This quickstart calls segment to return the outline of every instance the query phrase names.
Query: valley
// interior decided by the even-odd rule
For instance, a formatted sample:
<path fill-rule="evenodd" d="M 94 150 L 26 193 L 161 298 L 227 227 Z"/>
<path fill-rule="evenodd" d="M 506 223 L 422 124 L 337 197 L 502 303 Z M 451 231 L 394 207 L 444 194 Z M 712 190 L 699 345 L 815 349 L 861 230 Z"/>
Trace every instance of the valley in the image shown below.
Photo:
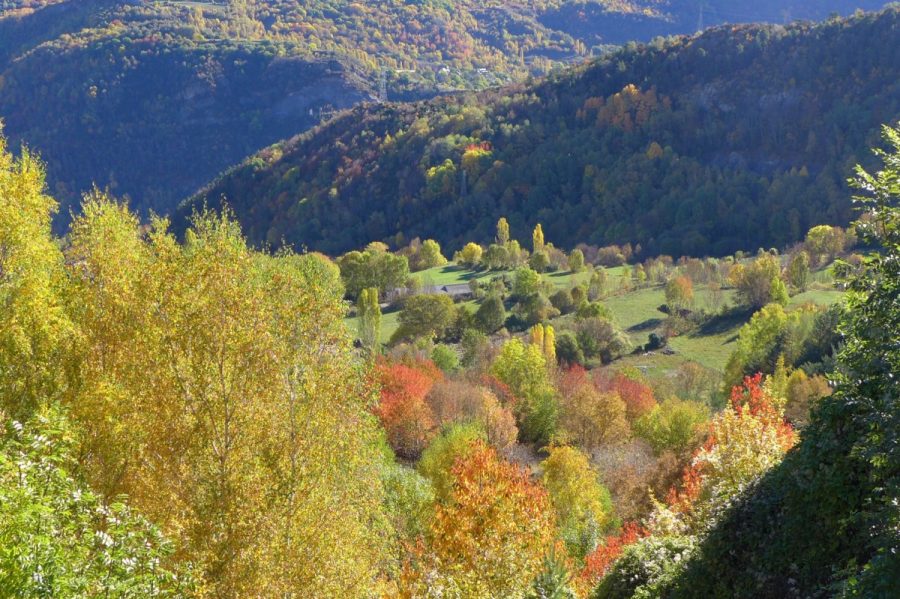
<path fill-rule="evenodd" d="M 900 575 L 900 5 L 846 0 L 384 0 L 0 0 L 0 597 L 86 597 L 394 599 L 896 599 Z"/>

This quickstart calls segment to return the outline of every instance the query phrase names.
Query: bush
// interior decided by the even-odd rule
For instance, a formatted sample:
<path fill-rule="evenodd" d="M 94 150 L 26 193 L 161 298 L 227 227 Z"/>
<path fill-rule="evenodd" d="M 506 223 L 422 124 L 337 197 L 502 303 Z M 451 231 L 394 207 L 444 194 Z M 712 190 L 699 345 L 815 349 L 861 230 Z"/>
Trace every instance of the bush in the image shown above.
<path fill-rule="evenodd" d="M 648 343 L 644 347 L 644 351 L 654 351 L 662 348 L 666 346 L 669 340 L 664 336 L 658 335 L 660 334 L 654 332 L 649 334 L 648 339 Z"/>
<path fill-rule="evenodd" d="M 650 536 L 639 540 L 626 548 L 610 570 L 590 595 L 590 599 L 648 599 L 660 596 L 661 586 L 668 584 L 678 576 L 694 550 L 694 540 L 690 537 L 671 536 L 659 538 Z"/>
<path fill-rule="evenodd" d="M 487 334 L 491 334 L 497 331 L 503 326 L 506 319 L 506 311 L 502 301 L 497 295 L 492 294 L 485 299 L 476 311 L 474 319 L 477 326 L 481 331 Z"/>
<path fill-rule="evenodd" d="M 460 360 L 458 355 L 454 349 L 447 345 L 439 344 L 434 347 L 431 354 L 432 361 L 445 373 L 452 373 L 458 370 L 460 366 Z"/>
<path fill-rule="evenodd" d="M 583 365 L 585 361 L 584 353 L 581 349 L 575 336 L 572 332 L 566 331 L 558 336 L 556 340 L 556 353 L 559 364 L 568 367 L 576 365 Z"/>
<path fill-rule="evenodd" d="M 23 425 L 0 417 L 0 547 L 0 595 L 5 597 L 148 596 L 188 596 L 188 579 L 159 565 L 175 551 L 173 545 L 151 524 L 118 500 L 108 505 L 70 474 L 77 467 L 73 457 L 72 433 L 67 422 L 56 410 L 37 415 Z"/>
<path fill-rule="evenodd" d="M 666 400 L 636 421 L 633 428 L 636 435 L 646 440 L 658 454 L 669 450 L 681 455 L 695 445 L 702 431 L 702 425 L 708 421 L 710 413 L 707 407 L 701 404 L 676 398 L 671 398 Z"/>
<path fill-rule="evenodd" d="M 573 300 L 571 291 L 567 290 L 559 290 L 550 297 L 551 304 L 563 315 L 571 313 L 576 308 Z"/>

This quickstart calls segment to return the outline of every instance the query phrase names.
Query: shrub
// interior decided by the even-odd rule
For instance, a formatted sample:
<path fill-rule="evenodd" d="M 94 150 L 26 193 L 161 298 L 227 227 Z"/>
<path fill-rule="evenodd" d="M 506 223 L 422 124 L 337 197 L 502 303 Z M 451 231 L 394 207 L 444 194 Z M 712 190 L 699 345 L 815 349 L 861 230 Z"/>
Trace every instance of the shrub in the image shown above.
<path fill-rule="evenodd" d="M 636 435 L 646 440 L 654 449 L 658 453 L 668 450 L 680 455 L 696 445 L 702 431 L 703 424 L 709 419 L 709 409 L 705 406 L 696 402 L 678 399 L 673 397 L 664 401 L 636 421 L 633 428 Z"/>
<path fill-rule="evenodd" d="M 458 355 L 454 349 L 447 345 L 439 344 L 434 347 L 431 354 L 431 358 L 435 365 L 439 367 L 444 373 L 452 373 L 458 370 L 460 366 L 460 360 Z"/>
<path fill-rule="evenodd" d="M 492 294 L 485 299 L 479 307 L 475 314 L 475 322 L 479 330 L 487 334 L 492 334 L 502 327 L 506 319 L 506 311 L 502 301 L 497 295 Z"/>
<path fill-rule="evenodd" d="M 668 584 L 678 576 L 694 550 L 695 542 L 693 538 L 682 536 L 652 536 L 640 539 L 624 549 L 612 567 L 589 596 L 592 599 L 615 599 L 650 598 L 660 596 L 660 587 Z"/>

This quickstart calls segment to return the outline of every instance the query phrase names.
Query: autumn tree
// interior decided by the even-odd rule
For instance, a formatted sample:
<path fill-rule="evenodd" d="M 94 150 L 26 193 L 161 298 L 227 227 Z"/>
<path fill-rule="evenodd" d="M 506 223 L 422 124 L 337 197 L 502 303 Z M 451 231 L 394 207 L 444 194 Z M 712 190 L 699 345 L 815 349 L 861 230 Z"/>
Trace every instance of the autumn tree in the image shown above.
<path fill-rule="evenodd" d="M 632 278 L 635 284 L 638 288 L 642 287 L 645 283 L 647 279 L 647 275 L 646 272 L 641 264 L 636 264 L 632 270 Z"/>
<path fill-rule="evenodd" d="M 583 252 L 579 249 L 575 249 L 568 255 L 568 267 L 571 272 L 578 273 L 584 270 L 585 264 L 585 260 Z"/>
<path fill-rule="evenodd" d="M 6 149 L 5 139 L 0 135 L 0 306 L 0 407 L 12 416 L 23 418 L 35 410 L 38 405 L 57 396 L 63 384 L 60 360 L 63 343 L 72 332 L 65 309 L 62 287 L 64 282 L 63 257 L 51 234 L 51 219 L 57 208 L 56 202 L 45 194 L 43 169 L 38 161 L 26 150 L 17 161 Z"/>
<path fill-rule="evenodd" d="M 520 430 L 526 440 L 547 443 L 556 429 L 557 407 L 552 385 L 550 380 L 545 356 L 541 348 L 531 344 L 526 344 L 517 339 L 513 339 L 504 344 L 491 369 L 491 373 L 508 386 L 518 401 L 515 408 Z"/>
<path fill-rule="evenodd" d="M 560 436 L 567 442 L 576 443 L 587 451 L 608 443 L 616 444 L 627 440 L 630 433 L 625 404 L 615 392 L 599 392 L 582 368 L 576 367 L 567 372 L 560 384 Z"/>
<path fill-rule="evenodd" d="M 626 548 L 633 545 L 648 535 L 648 531 L 635 522 L 626 522 L 617 533 L 607 536 L 604 541 L 597 546 L 595 550 L 586 557 L 584 566 L 576 581 L 576 586 L 581 590 L 583 595 L 587 595 L 606 574 L 615 561 L 619 558 Z"/>
<path fill-rule="evenodd" d="M 545 322 L 559 315 L 559 311 L 555 308 L 550 300 L 542 293 L 536 293 L 521 299 L 516 304 L 513 309 L 514 313 L 527 325 L 534 325 Z"/>
<path fill-rule="evenodd" d="M 419 265 L 421 269 L 427 269 L 445 265 L 449 261 L 442 255 L 440 245 L 434 239 L 428 239 L 423 242 L 420 250 L 419 261 Z"/>
<path fill-rule="evenodd" d="M 430 363 L 421 363 L 410 366 L 400 363 L 387 363 L 378 365 L 378 371 L 381 387 L 381 398 L 375 410 L 387 434 L 387 438 L 391 446 L 398 455 L 409 458 L 418 457 L 434 433 L 435 425 L 434 415 L 425 399 L 434 384 L 442 378 L 440 371 Z"/>
<path fill-rule="evenodd" d="M 541 278 L 539 274 L 531 268 L 525 267 L 520 267 L 514 272 L 513 289 L 513 294 L 518 298 L 523 299 L 538 293 L 541 288 Z"/>
<path fill-rule="evenodd" d="M 626 415 L 629 421 L 633 422 L 655 408 L 657 404 L 652 387 L 641 380 L 637 380 L 620 371 L 611 374 L 598 369 L 594 374 L 594 380 L 597 387 L 600 391 L 616 393 L 626 405 Z"/>
<path fill-rule="evenodd" d="M 784 419 L 784 400 L 770 394 L 763 385 L 762 374 L 746 378 L 742 385 L 733 387 L 730 406 L 713 420 L 708 437 L 685 471 L 680 487 L 671 491 L 667 500 L 670 509 L 683 515 L 683 526 L 696 532 L 708 529 L 721 515 L 731 501 L 750 483 L 782 460 L 785 452 L 796 443 L 796 435 L 792 428 Z"/>
<path fill-rule="evenodd" d="M 670 279 L 666 286 L 665 291 L 666 304 L 672 314 L 677 314 L 679 310 L 684 310 L 689 308 L 693 305 L 694 297 L 693 283 L 689 277 L 682 275 Z"/>
<path fill-rule="evenodd" d="M 510 240 L 510 229 L 508 221 L 505 217 L 502 217 L 498 220 L 496 229 L 497 229 L 496 240 L 497 244 L 505 246 Z"/>
<path fill-rule="evenodd" d="M 794 427 L 801 428 L 808 424 L 811 410 L 820 400 L 832 394 L 832 389 L 826 377 L 821 375 L 807 376 L 803 370 L 799 368 L 790 373 L 786 385 L 786 398 L 785 417 Z"/>
<path fill-rule="evenodd" d="M 725 373 L 725 383 L 729 388 L 741 382 L 744 376 L 758 372 L 773 373 L 778 359 L 783 354 L 789 365 L 806 353 L 803 348 L 816 346 L 822 341 L 815 336 L 826 337 L 816 327 L 820 314 L 828 314 L 810 303 L 788 311 L 778 304 L 769 304 L 754 314 L 748 323 L 740 328 L 736 346 L 726 364 Z"/>
<path fill-rule="evenodd" d="M 548 457 L 541 463 L 542 473 L 541 479 L 548 492 L 557 516 L 557 524 L 571 554 L 580 559 L 595 548 L 605 527 L 612 518 L 612 504 L 609 493 L 600 483 L 597 473 L 592 469 L 587 454 L 575 448 L 566 446 L 550 447 Z"/>
<path fill-rule="evenodd" d="M 361 290 L 357 304 L 358 335 L 364 347 L 373 352 L 378 345 L 380 337 L 382 315 L 378 297 L 378 291 L 375 287 Z"/>
<path fill-rule="evenodd" d="M 388 547 L 375 422 L 367 410 L 372 401 L 363 370 L 355 363 L 344 323 L 343 286 L 333 266 L 314 255 L 302 256 L 285 251 L 273 256 L 251 251 L 229 215 L 200 214 L 180 245 L 159 218 L 144 229 L 125 207 L 94 193 L 72 225 L 67 252 L 70 282 L 69 303 L 78 334 L 67 372 L 73 377 L 65 404 L 80 429 L 79 466 L 102 497 L 124 495 L 177 543 L 176 559 L 190 558 L 211 593 L 228 597 L 259 593 L 278 596 L 288 591 L 354 596 L 376 587 L 383 556 Z"/>
<path fill-rule="evenodd" d="M 502 301 L 497 295 L 491 294 L 484 300 L 475 313 L 475 322 L 479 330 L 487 334 L 491 334 L 502 328 L 506 320 L 506 310 Z"/>
<path fill-rule="evenodd" d="M 804 251 L 799 251 L 790 260 L 787 273 L 788 281 L 792 287 L 801 292 L 806 291 L 809 282 L 810 272 L 810 258 L 808 253 Z"/>
<path fill-rule="evenodd" d="M 363 252 L 356 251 L 350 252 L 340 257 L 337 262 L 346 287 L 347 294 L 352 298 L 356 298 L 363 289 L 374 287 L 378 289 L 381 294 L 403 287 L 409 277 L 409 265 L 407 257 L 393 254 L 378 248 L 370 248 Z"/>
<path fill-rule="evenodd" d="M 636 420 L 633 427 L 635 434 L 648 442 L 658 454 L 667 450 L 680 454 L 694 447 L 704 433 L 704 426 L 709 420 L 709 409 L 702 404 L 673 397 L 666 400 Z"/>
<path fill-rule="evenodd" d="M 537 346 L 543 350 L 544 342 L 544 325 L 540 324 L 535 324 L 530 330 L 530 340 L 531 344 Z"/>
<path fill-rule="evenodd" d="M 585 359 L 584 354 L 579 345 L 576 337 L 571 331 L 565 331 L 556 339 L 556 353 L 559 364 L 564 367 L 571 367 L 585 364 Z"/>
<path fill-rule="evenodd" d="M 557 364 L 556 345 L 556 337 L 554 327 L 548 324 L 543 326 L 545 327 L 543 343 L 543 351 L 548 364 L 552 366 Z"/>
<path fill-rule="evenodd" d="M 817 263 L 827 262 L 832 260 L 843 251 L 846 241 L 846 237 L 845 233 L 841 228 L 827 225 L 821 225 L 811 228 L 808 232 L 804 244 L 807 250 L 815 259 Z"/>
<path fill-rule="evenodd" d="M 769 254 L 764 254 L 753 261 L 748 265 L 739 264 L 732 269 L 730 279 L 737 288 L 737 294 L 741 302 L 754 309 L 758 309 L 770 303 L 787 304 L 788 298 L 787 290 L 781 278 L 781 268 L 777 258 Z"/>
<path fill-rule="evenodd" d="M 605 268 L 600 266 L 595 268 L 591 274 L 588 289 L 588 298 L 592 301 L 603 298 L 608 293 L 609 278 Z"/>
<path fill-rule="evenodd" d="M 494 393 L 481 385 L 465 380 L 448 380 L 437 382 L 428 393 L 426 400 L 431 409 L 436 423 L 443 428 L 456 424 L 477 423 L 482 427 L 487 441 L 499 450 L 507 449 L 517 440 L 517 430 L 514 417 L 510 409 L 502 404 Z"/>
<path fill-rule="evenodd" d="M 436 499 L 441 502 L 449 501 L 455 480 L 453 468 L 456 463 L 466 459 L 474 449 L 476 441 L 487 441 L 486 433 L 483 427 L 477 422 L 458 422 L 451 423 L 445 427 L 441 434 L 435 437 L 425 450 L 416 466 L 418 471 L 431 482 Z"/>
<path fill-rule="evenodd" d="M 629 350 L 631 346 L 629 339 L 607 318 L 593 316 L 576 321 L 575 331 L 578 343 L 586 358 L 598 357 L 605 363 L 609 363 L 613 358 L 622 354 Z"/>
<path fill-rule="evenodd" d="M 545 272 L 548 268 L 550 264 L 550 260 L 546 251 L 542 250 L 534 251 L 528 260 L 528 264 L 531 269 L 539 273 Z"/>
<path fill-rule="evenodd" d="M 532 251 L 535 253 L 543 250 L 545 246 L 544 234 L 542 227 L 539 222 L 535 227 L 533 231 L 532 240 L 533 238 Z"/>
<path fill-rule="evenodd" d="M 544 557 L 549 551 L 556 535 L 553 511 L 546 492 L 539 484 L 531 482 L 529 471 L 503 461 L 493 449 L 476 441 L 465 458 L 457 460 L 452 468 L 453 486 L 447 501 L 437 506 L 426 544 L 407 564 L 401 583 L 401 597 L 414 597 L 439 590 L 451 596 L 470 597 L 521 597 L 542 567 Z"/>
<path fill-rule="evenodd" d="M 471 268 L 475 268 L 481 263 L 482 259 L 483 250 L 481 246 L 472 242 L 470 242 L 465 245 L 463 249 L 458 252 L 454 255 L 454 261 L 465 267 Z"/>

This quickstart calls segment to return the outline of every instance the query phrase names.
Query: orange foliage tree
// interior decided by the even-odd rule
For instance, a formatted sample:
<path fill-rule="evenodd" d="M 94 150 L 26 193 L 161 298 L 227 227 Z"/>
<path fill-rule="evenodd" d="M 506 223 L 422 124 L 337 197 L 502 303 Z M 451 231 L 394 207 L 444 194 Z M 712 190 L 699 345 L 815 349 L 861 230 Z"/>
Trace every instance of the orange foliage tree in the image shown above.
<path fill-rule="evenodd" d="M 653 409 L 657 404 L 652 388 L 648 385 L 630 378 L 622 373 L 616 373 L 611 376 L 607 373 L 598 371 L 594 378 L 595 383 L 601 392 L 613 392 L 619 395 L 626 407 L 626 415 L 629 421 L 633 422 Z"/>
<path fill-rule="evenodd" d="M 381 387 L 381 396 L 380 401 L 374 411 L 380 420 L 387 434 L 388 441 L 396 453 L 405 458 L 414 459 L 421 453 L 435 430 L 435 422 L 433 414 L 425 399 L 434 384 L 443 378 L 441 371 L 430 361 L 420 361 L 409 365 L 400 363 L 379 363 L 376 368 Z"/>
<path fill-rule="evenodd" d="M 494 449 L 482 442 L 474 442 L 472 451 L 453 465 L 454 485 L 448 501 L 437 506 L 426 542 L 415 549 L 404 567 L 400 582 L 400 597 L 440 596 L 487 597 L 517 597 L 523 594 L 542 567 L 543 559 L 553 545 L 556 535 L 555 516 L 546 491 L 540 484 L 532 481 L 529 471 L 502 460 Z"/>

